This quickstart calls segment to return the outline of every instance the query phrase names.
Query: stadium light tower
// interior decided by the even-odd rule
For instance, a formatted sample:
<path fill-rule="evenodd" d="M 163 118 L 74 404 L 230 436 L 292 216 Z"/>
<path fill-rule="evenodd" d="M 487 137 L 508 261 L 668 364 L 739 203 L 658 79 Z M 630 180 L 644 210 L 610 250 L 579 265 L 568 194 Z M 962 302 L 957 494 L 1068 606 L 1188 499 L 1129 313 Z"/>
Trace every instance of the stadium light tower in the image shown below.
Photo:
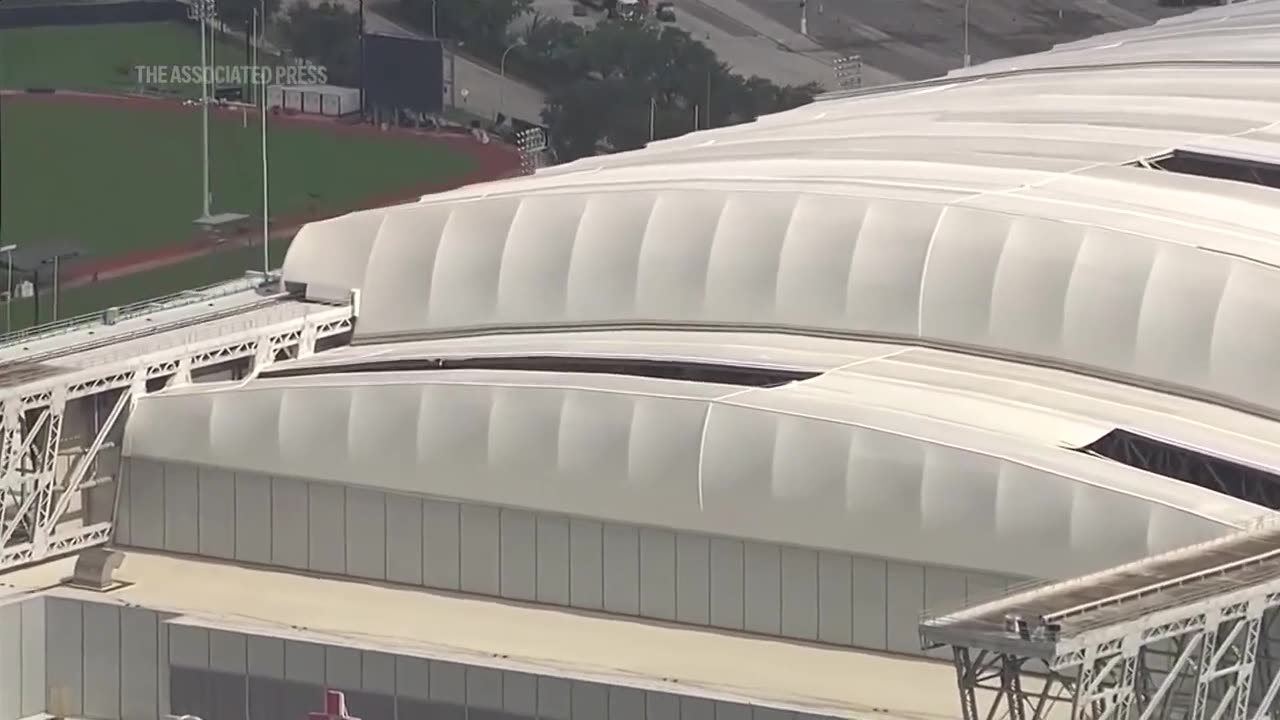
<path fill-rule="evenodd" d="M 200 21 L 201 41 L 201 99 L 202 121 L 202 211 L 199 220 L 206 221 L 210 218 L 211 193 L 210 185 L 209 138 L 209 85 L 212 73 L 209 62 L 208 27 L 216 16 L 216 0 L 191 0 L 189 16 Z"/>
<path fill-rule="evenodd" d="M 11 314 L 13 294 L 13 253 L 18 247 L 14 244 L 8 244 L 0 248 L 0 253 L 5 254 L 7 265 L 7 289 L 5 306 L 6 326 L 6 334 L 12 331 L 11 322 Z"/>

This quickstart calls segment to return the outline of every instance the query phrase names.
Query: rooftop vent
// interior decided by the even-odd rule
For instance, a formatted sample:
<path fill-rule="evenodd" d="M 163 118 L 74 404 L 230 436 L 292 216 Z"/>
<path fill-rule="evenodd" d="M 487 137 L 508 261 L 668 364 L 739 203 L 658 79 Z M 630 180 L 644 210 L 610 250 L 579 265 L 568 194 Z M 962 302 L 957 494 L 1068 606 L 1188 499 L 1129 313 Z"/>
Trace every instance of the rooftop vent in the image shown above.
<path fill-rule="evenodd" d="M 1258 156 L 1222 154 L 1205 150 L 1178 149 L 1166 154 L 1137 161 L 1131 165 L 1148 169 L 1251 184 L 1280 190 L 1280 162 L 1264 156 Z"/>
<path fill-rule="evenodd" d="M 80 553 L 75 564 L 72 577 L 68 579 L 66 584 L 75 588 L 103 592 L 114 590 L 124 586 L 120 581 L 115 580 L 114 573 L 118 570 L 124 559 L 123 553 L 102 548 L 90 548 Z"/>
<path fill-rule="evenodd" d="M 1280 475 L 1247 465 L 1208 454 L 1122 429 L 1115 429 L 1087 446 L 1079 449 L 1083 452 L 1115 461 L 1131 467 L 1202 487 L 1274 510 L 1280 509 Z"/>

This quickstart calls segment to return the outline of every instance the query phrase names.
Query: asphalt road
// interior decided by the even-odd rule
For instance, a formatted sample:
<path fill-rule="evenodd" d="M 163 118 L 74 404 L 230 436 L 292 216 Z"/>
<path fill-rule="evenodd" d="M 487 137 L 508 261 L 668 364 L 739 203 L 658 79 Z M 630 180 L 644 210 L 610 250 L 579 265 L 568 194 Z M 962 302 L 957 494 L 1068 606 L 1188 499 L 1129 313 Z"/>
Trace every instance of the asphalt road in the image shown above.
<path fill-rule="evenodd" d="M 841 54 L 861 53 L 865 63 L 889 74 L 911 80 L 938 76 L 963 65 L 965 0 L 808 0 L 809 34 L 827 48 Z M 1185 11 L 1158 7 L 1155 0 L 969 0 L 969 44 L 972 63 L 1046 50 L 1054 44 L 1147 24 Z M 799 0 L 739 0 L 751 8 L 798 30 L 801 13 Z"/>
<path fill-rule="evenodd" d="M 535 88 L 505 77 L 491 69 L 461 56 L 453 55 L 456 92 L 451 92 L 448 86 L 450 59 L 447 54 L 445 59 L 446 107 L 454 98 L 458 108 L 480 116 L 492 117 L 498 112 L 534 123 L 542 123 L 541 113 L 546 104 L 545 94 Z M 366 6 L 365 15 L 366 33 L 418 38 L 418 34 Z M 356 0 L 340 0 L 354 5 Z"/>

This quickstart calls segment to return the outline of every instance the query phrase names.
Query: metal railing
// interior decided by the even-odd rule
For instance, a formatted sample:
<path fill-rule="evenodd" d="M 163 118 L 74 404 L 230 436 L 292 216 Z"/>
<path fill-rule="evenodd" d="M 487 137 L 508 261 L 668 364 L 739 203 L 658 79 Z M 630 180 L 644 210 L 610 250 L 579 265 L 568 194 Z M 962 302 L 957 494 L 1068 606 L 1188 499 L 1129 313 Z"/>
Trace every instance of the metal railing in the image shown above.
<path fill-rule="evenodd" d="M 261 278 L 246 277 L 238 280 L 224 281 L 210 285 L 116 307 L 115 321 L 120 322 L 163 310 L 173 309 L 224 297 L 253 289 L 261 282 Z M 0 335 L 0 349 L 19 343 L 35 341 L 66 334 L 87 328 L 106 324 L 105 317 L 112 307 L 97 311 L 38 325 Z"/>

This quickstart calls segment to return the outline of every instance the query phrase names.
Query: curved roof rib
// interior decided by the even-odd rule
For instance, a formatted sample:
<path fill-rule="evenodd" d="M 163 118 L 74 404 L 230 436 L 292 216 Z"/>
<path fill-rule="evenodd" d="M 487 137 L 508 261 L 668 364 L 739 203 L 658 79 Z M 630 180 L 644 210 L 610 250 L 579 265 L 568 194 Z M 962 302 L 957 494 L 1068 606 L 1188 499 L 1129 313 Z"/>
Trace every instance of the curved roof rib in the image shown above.
<path fill-rule="evenodd" d="M 1280 166 L 1280 86 L 1273 61 L 1280 59 L 1280 2 L 1253 0 L 1105 41 L 1019 59 L 1037 72 L 999 72 L 996 66 L 943 80 L 831 99 L 744 125 L 691 134 L 634 152 L 581 160 L 527 177 L 465 188 L 400 207 L 351 215 L 304 227 L 285 261 L 286 280 L 362 289 L 357 342 L 520 330 L 596 327 L 694 327 L 781 332 L 914 342 L 1068 368 L 1280 416 L 1280 227 L 1280 189 L 1160 170 L 1157 159 L 1181 148 Z M 1205 41 L 1234 54 L 1218 62 L 1185 65 L 1184 56 Z M 1142 63 L 1108 59 L 1140 47 Z"/>
<path fill-rule="evenodd" d="M 978 392 L 924 386 L 885 375 L 833 370 L 813 380 L 764 389 L 616 375 L 470 370 L 297 376 L 181 389 L 141 398 L 131 417 L 124 446 L 127 456 L 284 477 L 291 476 L 583 517 L 1034 577 L 1066 577 L 1222 535 L 1267 513 L 1262 507 L 1068 449 L 1089 442 L 1111 428 L 1092 419 Z"/>

